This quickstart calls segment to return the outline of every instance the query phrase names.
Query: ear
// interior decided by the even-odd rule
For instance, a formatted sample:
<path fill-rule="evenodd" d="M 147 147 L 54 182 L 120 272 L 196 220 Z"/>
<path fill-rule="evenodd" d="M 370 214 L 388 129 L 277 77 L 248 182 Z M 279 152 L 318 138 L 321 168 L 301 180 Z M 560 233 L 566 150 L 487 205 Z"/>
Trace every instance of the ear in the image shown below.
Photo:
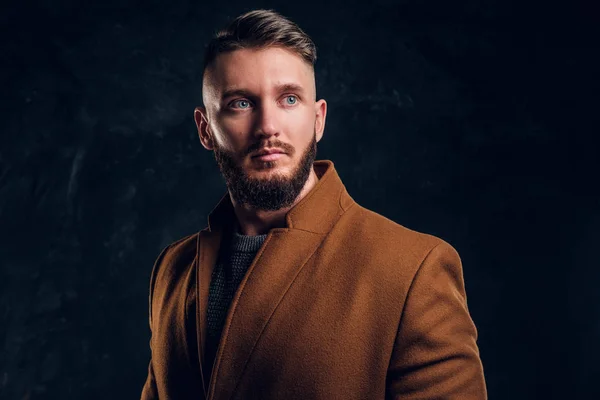
<path fill-rule="evenodd" d="M 325 100 L 321 99 L 315 103 L 315 111 L 316 115 L 315 124 L 316 142 L 320 141 L 322 137 L 324 132 L 325 124 L 327 109 L 327 104 Z"/>
<path fill-rule="evenodd" d="M 198 132 L 201 143 L 207 150 L 211 150 L 214 148 L 213 141 L 208 122 L 207 114 L 205 108 L 200 106 L 195 108 L 194 113 L 194 117 Z"/>

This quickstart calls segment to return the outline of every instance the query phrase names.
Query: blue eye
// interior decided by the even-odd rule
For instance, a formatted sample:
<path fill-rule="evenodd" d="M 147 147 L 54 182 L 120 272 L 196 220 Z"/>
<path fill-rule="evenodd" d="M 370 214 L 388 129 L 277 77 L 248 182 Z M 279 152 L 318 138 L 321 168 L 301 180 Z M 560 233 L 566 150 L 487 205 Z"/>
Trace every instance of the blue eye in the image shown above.
<path fill-rule="evenodd" d="M 291 96 L 286 96 L 286 99 L 288 99 L 287 104 L 291 105 L 296 104 L 297 101 L 296 96 L 290 95 Z M 289 100 L 291 97 L 293 100 L 291 103 Z"/>
<path fill-rule="evenodd" d="M 241 109 L 245 109 L 249 107 L 249 101 L 245 100 L 237 100 L 232 103 L 233 104 L 239 104 Z"/>

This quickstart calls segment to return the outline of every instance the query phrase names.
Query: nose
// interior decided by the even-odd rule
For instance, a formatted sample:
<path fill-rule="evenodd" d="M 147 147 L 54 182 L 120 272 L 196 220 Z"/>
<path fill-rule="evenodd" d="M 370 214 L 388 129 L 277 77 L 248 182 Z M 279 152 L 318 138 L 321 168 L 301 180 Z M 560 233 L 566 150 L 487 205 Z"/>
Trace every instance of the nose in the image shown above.
<path fill-rule="evenodd" d="M 255 131 L 256 136 L 268 138 L 272 136 L 279 136 L 279 131 L 280 127 L 278 121 L 278 109 L 276 105 L 265 102 L 261 102 L 261 104 L 258 110 L 256 122 Z"/>

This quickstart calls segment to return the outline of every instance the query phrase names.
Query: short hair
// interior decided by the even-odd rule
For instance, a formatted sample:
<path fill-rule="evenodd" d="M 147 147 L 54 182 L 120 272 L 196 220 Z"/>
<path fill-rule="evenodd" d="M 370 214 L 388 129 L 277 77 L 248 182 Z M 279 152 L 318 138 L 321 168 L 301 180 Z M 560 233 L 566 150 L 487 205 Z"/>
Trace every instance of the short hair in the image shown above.
<path fill-rule="evenodd" d="M 316 47 L 311 38 L 296 24 L 273 10 L 258 9 L 243 14 L 234 19 L 227 27 L 217 32 L 215 36 L 209 43 L 205 53 L 203 69 L 203 74 L 211 65 L 219 54 L 241 49 L 260 49 L 270 47 L 281 47 L 289 50 L 298 55 L 306 62 L 314 68 L 317 57 Z"/>

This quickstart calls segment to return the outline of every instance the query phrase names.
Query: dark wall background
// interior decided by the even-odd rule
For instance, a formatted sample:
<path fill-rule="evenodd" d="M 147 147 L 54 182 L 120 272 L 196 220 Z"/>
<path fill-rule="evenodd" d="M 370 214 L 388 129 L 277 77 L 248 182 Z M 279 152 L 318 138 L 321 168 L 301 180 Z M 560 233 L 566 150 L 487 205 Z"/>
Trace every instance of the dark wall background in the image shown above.
<path fill-rule="evenodd" d="M 598 52 L 592 3 L 512 2 L 499 0 L 450 2 L 446 1 L 292 2 L 107 1 L 95 3 L 67 0 L 5 3 L 0 16 L 2 50 L 0 142 L 0 399 L 138 399 L 149 361 L 148 294 L 149 276 L 155 258 L 166 244 L 204 228 L 207 214 L 226 190 L 211 153 L 200 147 L 191 111 L 201 100 L 201 64 L 204 48 L 212 33 L 238 14 L 253 8 L 275 8 L 304 28 L 319 46 L 316 74 L 319 96 L 328 100 L 327 126 L 317 156 L 333 160 L 351 195 L 361 204 L 410 228 L 438 235 L 453 244 L 462 256 L 470 311 L 479 331 L 479 345 L 491 399 L 553 399 L 600 398 L 600 304 L 598 251 L 600 214 L 598 180 Z"/>

